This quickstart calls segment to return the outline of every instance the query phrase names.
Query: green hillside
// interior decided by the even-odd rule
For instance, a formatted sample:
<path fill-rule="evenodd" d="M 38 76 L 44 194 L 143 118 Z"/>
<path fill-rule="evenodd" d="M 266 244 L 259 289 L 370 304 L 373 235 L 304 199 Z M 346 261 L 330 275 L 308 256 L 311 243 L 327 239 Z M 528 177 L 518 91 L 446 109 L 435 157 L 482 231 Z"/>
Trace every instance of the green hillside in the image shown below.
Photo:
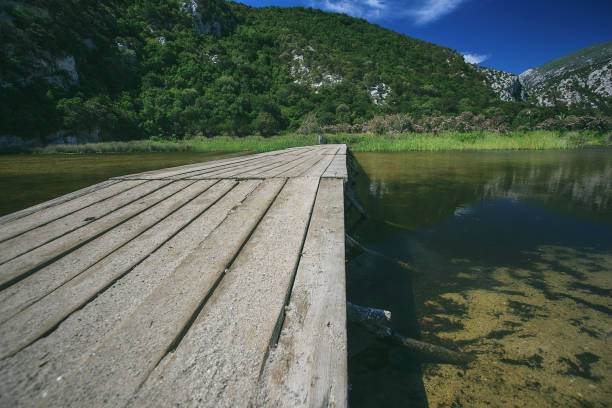
<path fill-rule="evenodd" d="M 72 135 L 78 140 L 127 140 L 154 136 L 179 139 L 194 135 L 267 135 L 296 130 L 305 123 L 360 125 L 375 116 L 402 113 L 420 117 L 469 111 L 475 114 L 515 116 L 526 104 L 502 102 L 484 82 L 484 75 L 465 62 L 456 51 L 405 36 L 349 16 L 302 8 L 254 8 L 220 0 L 180 1 L 172 0 L 99 1 L 32 0 L 20 2 L 5 2 L 0 7 L 0 135 L 42 140 L 45 144 Z M 545 114 L 535 113 L 530 118 L 546 117 L 557 112 L 549 109 Z"/>

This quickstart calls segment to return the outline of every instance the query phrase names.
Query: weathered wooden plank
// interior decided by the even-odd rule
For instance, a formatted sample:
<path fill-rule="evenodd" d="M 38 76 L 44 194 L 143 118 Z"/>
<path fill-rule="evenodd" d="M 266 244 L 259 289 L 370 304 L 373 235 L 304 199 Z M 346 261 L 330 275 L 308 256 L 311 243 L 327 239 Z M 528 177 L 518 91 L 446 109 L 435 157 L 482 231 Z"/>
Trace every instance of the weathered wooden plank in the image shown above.
<path fill-rule="evenodd" d="M 236 177 L 241 178 L 265 178 L 274 177 L 272 175 L 280 173 L 297 166 L 313 157 L 316 154 L 310 151 L 306 154 L 302 154 L 290 157 L 286 160 L 281 163 L 274 166 L 269 166 L 262 168 L 241 173 L 236 175 Z"/>
<path fill-rule="evenodd" d="M 193 324 L 174 352 L 162 360 L 131 402 L 131 406 L 178 406 L 191 405 L 223 407 L 246 406 L 256 385 L 260 368 L 285 304 L 299 256 L 319 180 L 311 178 L 296 178 L 289 180 L 277 200 L 233 263 Z"/>
<path fill-rule="evenodd" d="M 300 176 L 307 177 L 320 177 L 329 166 L 333 159 L 332 155 L 326 153 L 322 155 L 322 159 L 314 164 L 309 168 L 305 171 L 298 175 Z M 339 149 L 336 147 L 326 149 L 326 152 L 334 152 Z"/>
<path fill-rule="evenodd" d="M 319 145 L 321 148 L 321 154 L 330 155 L 341 154 L 345 154 L 343 153 L 338 153 L 338 151 L 342 146 L 346 146 L 347 145 L 339 144 L 327 144 L 323 145 Z"/>
<path fill-rule="evenodd" d="M 346 165 L 346 155 L 335 155 L 330 165 L 322 176 L 324 178 L 340 178 L 346 180 L 348 179 L 348 175 Z"/>
<path fill-rule="evenodd" d="M 251 179 L 255 178 L 260 179 L 264 177 L 258 177 L 257 175 L 265 172 L 272 171 L 280 167 L 284 167 L 297 160 L 300 160 L 294 156 L 289 159 L 285 159 L 285 160 L 259 167 L 237 172 L 231 175 L 232 178 L 241 179 Z"/>
<path fill-rule="evenodd" d="M 281 333 L 277 347 L 270 353 L 261 376 L 257 392 L 251 401 L 251 406 L 298 407 L 347 407 L 346 301 L 345 292 L 343 181 L 339 179 L 322 179 L 320 184 L 312 216 Z"/>
<path fill-rule="evenodd" d="M 100 290 L 100 286 L 78 284 L 87 281 L 87 277 L 98 272 L 101 267 L 114 260 L 119 261 L 112 272 L 121 273 L 121 265 L 130 264 L 130 251 L 143 251 L 147 248 L 140 248 L 140 240 L 129 242 L 123 247 L 122 244 L 144 231 L 183 205 L 208 186 L 187 186 L 187 182 L 179 182 L 184 189 L 151 207 L 125 223 L 109 232 L 114 239 L 101 240 L 93 245 L 95 250 L 96 244 L 102 244 L 101 253 L 111 255 L 104 259 L 101 264 L 96 263 L 90 270 L 80 273 L 80 269 L 74 270 L 60 271 L 64 275 L 68 274 L 74 277 L 68 284 L 59 288 L 46 296 L 41 296 L 42 300 L 32 305 L 0 325 L 0 359 L 20 350 L 35 340 L 58 323 L 78 306 L 83 296 L 93 296 Z M 41 277 L 44 289 L 52 290 L 63 283 L 58 277 L 45 270 L 40 270 Z M 75 286 L 79 285 L 79 290 L 66 290 Z M 62 276 L 64 281 L 71 276 Z M 95 275 L 99 281 L 101 275 Z"/>
<path fill-rule="evenodd" d="M 312 146 L 298 146 L 300 147 L 295 147 L 283 149 L 282 150 L 270 151 L 264 154 L 284 154 L 297 156 L 308 150 L 312 149 Z"/>
<path fill-rule="evenodd" d="M 298 152 L 296 152 L 296 156 L 303 156 L 303 155 L 311 153 L 316 152 L 319 150 L 319 146 L 305 146 Z"/>
<path fill-rule="evenodd" d="M 198 175 L 197 178 L 231 178 L 239 174 L 281 164 L 293 158 L 293 156 L 284 155 L 282 156 L 271 156 L 267 158 L 256 161 L 246 166 L 238 166 L 231 168 L 213 172 L 209 172 Z"/>
<path fill-rule="evenodd" d="M 322 160 L 321 160 L 315 164 L 309 169 L 300 176 L 307 177 L 316 177 L 320 178 L 327 168 L 328 168 L 332 161 L 334 156 L 332 155 L 324 155 Z"/>
<path fill-rule="evenodd" d="M 277 159 L 282 156 L 257 157 L 251 156 L 252 160 L 248 160 L 230 163 L 218 166 L 209 167 L 204 169 L 198 169 L 197 171 L 193 171 L 186 174 L 185 173 L 174 176 L 166 177 L 169 179 L 206 179 L 205 175 L 211 174 L 222 173 L 233 169 L 237 169 L 249 166 L 255 166 L 262 162 Z"/>
<path fill-rule="evenodd" d="M 188 200 L 199 194 L 212 183 L 209 182 L 197 182 L 169 199 L 160 203 L 139 215 L 120 227 L 114 229 L 108 234 L 120 235 L 117 231 L 122 230 L 127 237 L 118 236 L 118 245 L 111 240 L 95 243 L 102 246 L 102 251 L 109 255 L 82 273 L 75 273 L 76 277 L 0 325 L 0 358 L 13 354 L 30 344 L 99 292 L 111 282 L 117 279 L 161 244 L 183 225 L 176 223 L 176 217 L 172 218 L 170 223 L 161 222 L 150 231 L 120 247 L 116 249 L 127 238 L 131 238 L 132 231 L 137 234 L 148 228 L 153 223 L 166 216 L 170 212 L 179 208 Z M 46 283 L 50 280 L 55 285 L 58 278 L 50 276 Z M 44 275 L 49 275 L 49 271 L 42 271 Z"/>
<path fill-rule="evenodd" d="M 295 155 L 300 153 L 304 148 L 299 147 L 277 151 L 273 151 L 225 159 L 170 168 L 139 173 L 118 177 L 116 179 L 142 179 L 146 180 L 171 178 L 180 179 L 184 177 L 188 177 L 194 173 L 215 168 L 234 165 L 239 163 L 255 161 L 272 156 L 289 155 Z"/>
<path fill-rule="evenodd" d="M 111 405 L 122 405 L 129 399 L 174 342 L 180 339 L 181 333 L 201 305 L 207 292 L 211 290 L 217 281 L 274 199 L 283 182 L 279 180 L 270 180 L 264 182 L 244 203 L 233 210 L 218 228 L 209 235 L 192 254 L 185 259 L 173 274 L 168 277 L 148 298 L 144 300 L 131 316 L 105 338 L 96 350 L 74 375 L 66 376 L 62 382 L 63 388 L 46 397 L 45 404 L 66 407 Z"/>
<path fill-rule="evenodd" d="M 284 172 L 277 174 L 276 177 L 297 177 L 301 175 L 306 172 L 319 162 L 324 159 L 324 155 L 313 155 L 308 160 L 293 168 Z"/>
<path fill-rule="evenodd" d="M 203 194 L 215 181 L 198 181 L 178 193 L 162 201 L 96 239 L 84 245 L 34 274 L 0 292 L 0 322 L 4 322 L 36 301 L 46 296 L 42 304 L 31 308 L 28 313 L 36 313 L 42 311 L 39 317 L 23 316 L 19 319 L 27 319 L 31 324 L 33 319 L 48 319 L 54 309 L 68 302 L 73 304 L 79 296 L 68 296 L 64 299 L 60 296 L 55 303 L 58 293 L 47 295 L 79 274 L 94 273 L 102 273 L 98 271 L 110 262 L 119 262 L 113 268 L 113 273 L 118 273 L 136 263 L 130 259 L 135 257 L 139 259 L 154 250 L 159 240 L 163 241 L 182 226 L 181 218 L 191 216 L 183 210 L 173 215 L 167 216 L 184 205 L 195 214 L 197 210 L 189 201 L 201 195 L 194 203 L 211 203 L 231 188 L 236 182 L 224 181 L 218 186 L 211 188 L 208 194 Z M 24 330 L 36 331 L 53 326 L 56 322 L 45 324 L 37 322 L 35 327 Z M 84 280 L 84 276 L 78 276 L 79 283 Z M 28 343 L 26 336 L 22 336 L 24 341 Z"/>
<path fill-rule="evenodd" d="M 307 154 L 312 154 L 312 149 L 302 149 L 300 150 L 295 150 L 299 153 L 293 154 L 288 153 L 270 156 L 267 158 L 259 160 L 247 166 L 236 165 L 229 169 L 223 169 L 212 171 L 207 171 L 188 177 L 189 180 L 216 179 L 219 178 L 234 178 L 238 179 L 259 178 L 266 178 L 258 175 L 268 170 L 272 171 L 278 167 L 293 167 L 297 161 L 302 159 Z"/>
<path fill-rule="evenodd" d="M 238 156 L 215 160 L 194 163 L 166 168 L 151 170 L 149 171 L 119 176 L 116 178 L 124 178 L 161 175 L 167 173 L 175 173 L 177 174 L 184 171 L 196 170 L 202 168 L 208 168 L 212 166 L 218 166 L 242 160 L 249 160 L 254 158 L 258 155 L 238 155 Z"/>
<path fill-rule="evenodd" d="M 249 171 L 254 171 L 266 167 L 273 167 L 279 163 L 295 160 L 297 153 L 281 151 L 263 153 L 251 156 L 257 160 L 232 163 L 222 166 L 211 168 L 201 171 L 194 172 L 187 174 L 183 174 L 176 176 L 168 177 L 174 179 L 190 179 L 194 180 L 209 179 L 230 178 L 235 177 L 244 172 Z"/>
<path fill-rule="evenodd" d="M 323 155 L 331 155 L 335 154 L 338 149 L 339 145 L 333 144 L 327 144 L 325 145 L 319 145 L 318 154 Z"/>
<path fill-rule="evenodd" d="M 291 159 L 278 162 L 274 164 L 254 169 L 250 169 L 233 175 L 233 177 L 240 179 L 257 178 L 264 178 L 259 176 L 259 175 L 264 173 L 278 171 L 277 169 L 282 168 L 289 166 L 294 166 L 297 161 L 302 160 L 299 156 L 293 156 Z"/>
<path fill-rule="evenodd" d="M 304 163 L 312 160 L 312 158 L 316 156 L 312 154 L 297 157 L 281 166 L 275 168 L 260 172 L 249 174 L 242 175 L 245 177 L 271 178 L 290 170 Z"/>
<path fill-rule="evenodd" d="M 63 385 L 57 378 L 69 375 L 78 369 L 106 336 L 132 314 L 139 304 L 151 294 L 200 244 L 214 230 L 223 222 L 232 210 L 242 202 L 261 183 L 260 179 L 241 182 L 201 215 L 197 217 L 182 230 L 107 290 L 98 295 L 82 308 L 71 315 L 54 331 L 12 357 L 0 361 L 0 406 L 37 406 L 44 400 L 46 395 L 52 393 Z M 201 204 L 194 200 L 188 206 Z"/>
<path fill-rule="evenodd" d="M 145 180 L 162 179 L 179 176 L 182 174 L 188 174 L 199 171 L 212 168 L 220 167 L 237 163 L 259 159 L 259 155 L 248 155 L 213 161 L 186 165 L 162 169 L 116 177 L 113 179 L 141 179 Z"/>
<path fill-rule="evenodd" d="M 213 406 L 256 405 L 290 406 L 292 399 L 304 405 L 344 404 L 339 379 L 331 373 L 342 365 L 332 358 L 339 356 L 335 345 L 315 323 L 325 307 L 335 316 L 338 303 L 315 308 L 300 309 L 289 288 L 314 302 L 322 293 L 325 280 L 312 282 L 301 278 L 303 270 L 326 264 L 332 248 L 323 249 L 309 258 L 316 230 L 326 237 L 334 232 L 317 226 L 317 215 L 313 213 L 311 230 L 304 245 L 305 225 L 301 242 L 294 254 L 286 249 L 296 237 L 296 208 L 304 205 L 304 185 L 316 186 L 322 173 L 332 178 L 322 179 L 314 212 L 319 213 L 327 182 L 342 186 L 341 174 L 344 163 L 333 154 L 342 150 L 340 145 L 322 145 L 265 153 L 252 161 L 186 169 L 193 174 L 218 173 L 218 178 L 269 177 L 282 173 L 281 179 L 243 181 L 198 217 L 201 195 L 166 213 L 152 213 L 164 203 L 163 197 L 105 228 L 79 242 L 19 275 L 22 280 L 11 279 L 0 294 L 0 322 L 8 316 L 11 327 L 0 324 L 0 406 L 40 406 L 125 405 L 131 397 L 130 404 L 138 406 L 177 404 Z M 246 218 L 235 215 L 245 205 L 227 200 L 243 187 L 275 183 L 279 188 L 288 176 L 288 183 L 246 243 L 238 243 L 233 255 L 219 229 L 234 237 L 229 228 L 245 228 Z M 23 327 L 36 328 L 28 346 L 2 359 L 2 344 L 12 344 Z M 271 392 L 270 371 L 284 362 L 297 367 L 284 367 L 290 380 L 278 394 Z M 290 195 L 285 191 L 300 180 L 303 184 L 289 214 L 277 208 Z M 266 361 L 266 349 L 280 334 L 279 347 Z M 321 335 L 311 342 L 301 334 L 319 330 Z M 164 169 L 148 175 L 153 179 L 176 169 Z M 146 228 L 144 212 L 157 219 Z M 289 306 L 283 332 L 279 333 L 287 302 Z M 55 239 L 25 255 L 37 254 Z M 60 238 L 91 227 L 99 219 Z M 175 178 L 188 178 L 183 167 Z M 5 293 L 12 293 L 12 300 L 3 302 Z M 186 191 L 165 193 L 175 198 Z M 221 181 L 206 193 L 222 183 L 236 184 L 234 180 Z M 6 265 L 11 265 L 12 260 L 0 266 L 0 278 Z M 294 255 L 293 268 L 284 267 Z M 3 338 L 4 333 L 13 333 L 13 338 Z M 338 302 L 333 285 L 329 289 Z M 296 265 L 302 251 L 302 261 Z"/>
<path fill-rule="evenodd" d="M 145 182 L 143 181 L 114 181 L 105 187 L 80 196 L 66 202 L 60 205 L 54 205 L 31 214 L 6 223 L 0 227 L 0 242 L 4 241 L 32 229 L 69 215 L 77 211 L 96 204 Z"/>
<path fill-rule="evenodd" d="M 29 215 L 41 210 L 69 201 L 81 196 L 109 186 L 118 182 L 118 180 L 107 180 L 84 188 L 61 196 L 51 200 L 33 206 L 7 215 L 0 217 L 0 225 L 10 222 Z"/>
<path fill-rule="evenodd" d="M 154 190 L 160 187 L 158 182 L 153 183 L 141 183 L 133 188 L 108 198 L 100 202 L 94 206 L 90 206 L 74 212 L 67 217 L 63 217 L 0 243 L 0 263 L 3 263 L 18 256 L 26 253 L 42 245 L 89 224 L 95 221 L 103 218 L 114 211 L 149 194 Z"/>
<path fill-rule="evenodd" d="M 183 188 L 191 182 L 185 182 L 151 181 L 152 185 L 162 187 L 144 197 L 120 208 L 111 213 L 88 224 L 86 228 L 80 228 L 47 243 L 23 255 L 17 257 L 0 266 L 0 285 L 6 286 L 43 266 L 75 249 L 141 212 L 152 206 Z"/>

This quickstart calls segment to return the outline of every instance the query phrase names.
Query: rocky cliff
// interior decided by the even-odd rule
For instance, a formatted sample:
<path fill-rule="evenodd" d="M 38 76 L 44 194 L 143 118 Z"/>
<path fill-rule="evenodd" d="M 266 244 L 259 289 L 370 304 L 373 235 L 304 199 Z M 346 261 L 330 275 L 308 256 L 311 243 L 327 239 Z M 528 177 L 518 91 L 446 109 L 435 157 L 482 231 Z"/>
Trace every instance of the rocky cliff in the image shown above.
<path fill-rule="evenodd" d="M 503 101 L 527 101 L 539 106 L 553 106 L 561 104 L 569 106 L 603 109 L 612 107 L 612 42 L 606 42 L 588 47 L 547 63 L 535 68 L 529 69 L 519 75 L 484 67 L 476 67 L 477 70 L 485 75 L 485 82 Z"/>

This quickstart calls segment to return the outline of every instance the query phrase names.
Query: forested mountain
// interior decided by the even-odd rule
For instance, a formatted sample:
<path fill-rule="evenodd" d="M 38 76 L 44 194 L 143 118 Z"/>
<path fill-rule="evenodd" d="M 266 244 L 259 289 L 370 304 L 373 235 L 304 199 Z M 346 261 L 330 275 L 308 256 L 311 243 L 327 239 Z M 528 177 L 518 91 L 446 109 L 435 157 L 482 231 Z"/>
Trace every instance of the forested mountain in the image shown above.
<path fill-rule="evenodd" d="M 486 82 L 504 101 L 525 101 L 540 106 L 551 106 L 562 105 L 595 109 L 609 112 L 612 108 L 612 42 L 606 42 L 588 47 L 528 70 L 518 75 L 483 67 L 476 68 L 486 75 Z"/>
<path fill-rule="evenodd" d="M 219 0 L 110 0 L 102 1 L 31 0 L 3 2 L 0 8 L 0 136 L 52 142 L 77 140 L 130 139 L 153 136 L 176 138 L 200 134 L 205 136 L 258 134 L 269 135 L 284 131 L 295 131 L 305 123 L 332 125 L 337 123 L 360 124 L 376 115 L 406 113 L 419 117 L 468 111 L 476 114 L 513 116 L 525 108 L 526 104 L 502 102 L 486 82 L 486 76 L 453 50 L 411 38 L 349 16 L 302 8 L 252 8 L 236 3 Z M 542 117 L 557 112 L 543 109 Z"/>

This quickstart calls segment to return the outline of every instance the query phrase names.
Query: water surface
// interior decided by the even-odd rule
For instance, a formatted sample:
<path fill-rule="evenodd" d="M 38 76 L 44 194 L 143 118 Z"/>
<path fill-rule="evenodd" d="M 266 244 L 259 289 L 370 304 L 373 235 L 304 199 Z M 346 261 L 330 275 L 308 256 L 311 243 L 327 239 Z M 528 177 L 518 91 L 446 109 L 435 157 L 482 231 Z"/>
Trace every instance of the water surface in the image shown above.
<path fill-rule="evenodd" d="M 347 217 L 347 229 L 362 242 L 389 256 L 408 262 L 414 270 L 410 272 L 383 258 L 350 251 L 347 272 L 348 299 L 355 303 L 392 310 L 395 328 L 406 335 L 476 355 L 476 361 L 467 367 L 417 362 L 401 348 L 375 339 L 357 327 L 349 326 L 349 374 L 351 406 L 471 407 L 484 406 L 509 407 L 606 407 L 612 405 L 612 171 L 612 150 L 587 150 L 581 151 L 410 153 L 367 153 L 355 155 L 368 176 L 360 176 L 353 187 L 371 217 L 361 221 L 352 210 Z"/>
<path fill-rule="evenodd" d="M 187 164 L 220 159 L 231 155 L 216 153 L 196 153 L 172 152 L 170 153 L 135 153 L 101 154 L 39 155 L 0 155 L 0 189 L 2 196 L 0 203 L 0 216 L 14 212 L 105 180 L 112 177 Z"/>

